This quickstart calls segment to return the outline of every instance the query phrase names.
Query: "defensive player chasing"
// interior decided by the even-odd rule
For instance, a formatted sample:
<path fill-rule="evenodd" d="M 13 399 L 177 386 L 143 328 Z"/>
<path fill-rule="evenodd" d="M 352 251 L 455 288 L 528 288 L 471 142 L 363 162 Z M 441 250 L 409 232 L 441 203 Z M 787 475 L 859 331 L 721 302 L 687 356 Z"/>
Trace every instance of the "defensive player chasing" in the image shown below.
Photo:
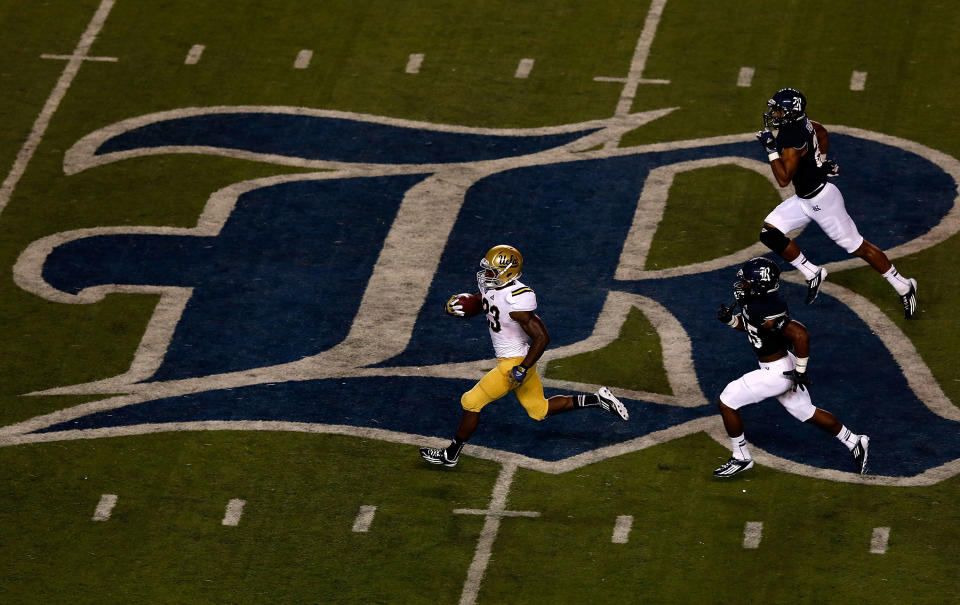
<path fill-rule="evenodd" d="M 535 365 L 547 347 L 549 338 L 546 328 L 535 312 L 537 305 L 534 290 L 519 281 L 523 264 L 521 253 L 511 246 L 501 245 L 493 247 L 480 262 L 481 268 L 477 275 L 482 303 L 498 363 L 474 387 L 462 395 L 463 416 L 452 443 L 446 449 L 420 448 L 419 453 L 428 462 L 449 467 L 455 466 L 462 448 L 478 426 L 479 414 L 483 407 L 513 391 L 529 416 L 536 420 L 576 409 L 599 407 L 625 421 L 629 418 L 627 408 L 604 386 L 595 395 L 561 395 L 546 399 Z M 444 308 L 448 314 L 460 317 L 467 316 L 459 300 L 463 295 L 453 295 Z"/>
<path fill-rule="evenodd" d="M 734 283 L 734 295 L 741 308 L 740 313 L 734 314 L 734 309 L 722 304 L 717 314 L 719 320 L 740 331 L 745 331 L 758 358 L 760 369 L 752 371 L 729 383 L 720 395 L 719 408 L 726 431 L 732 442 L 733 456 L 713 472 L 715 477 L 728 478 L 753 467 L 744 432 L 743 420 L 738 408 L 775 396 L 791 415 L 803 422 L 809 422 L 840 440 L 851 451 L 859 474 L 866 473 L 869 441 L 868 436 L 854 434 L 836 419 L 833 414 L 812 405 L 808 385 L 807 365 L 809 356 L 809 336 L 805 326 L 789 317 L 787 305 L 778 295 L 780 269 L 776 262 L 758 256 L 746 262 L 737 273 L 738 280 Z"/>
<path fill-rule="evenodd" d="M 768 109 L 763 116 L 765 129 L 756 134 L 767 154 L 773 174 L 782 188 L 793 182 L 795 194 L 780 204 L 766 217 L 759 239 L 774 252 L 789 262 L 803 274 L 808 286 L 806 305 L 814 301 L 827 274 L 826 269 L 812 263 L 785 233 L 803 226 L 814 220 L 831 239 L 848 252 L 863 259 L 886 279 L 899 294 L 907 320 L 915 316 L 917 309 L 917 281 L 900 275 L 882 250 L 862 237 L 852 219 L 845 210 L 844 200 L 838 188 L 826 180 L 838 174 L 838 165 L 826 157 L 829 146 L 828 132 L 822 125 L 807 118 L 805 96 L 793 88 L 783 88 L 767 101 Z"/>

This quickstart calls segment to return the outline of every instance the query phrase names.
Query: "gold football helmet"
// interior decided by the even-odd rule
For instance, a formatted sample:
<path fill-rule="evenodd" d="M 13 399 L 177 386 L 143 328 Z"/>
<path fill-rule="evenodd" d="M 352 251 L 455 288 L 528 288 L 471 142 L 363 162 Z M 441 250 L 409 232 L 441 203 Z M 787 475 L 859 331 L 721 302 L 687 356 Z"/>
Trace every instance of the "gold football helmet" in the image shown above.
<path fill-rule="evenodd" d="M 519 278 L 522 273 L 523 258 L 519 251 L 510 245 L 499 245 L 490 249 L 480 262 L 481 269 L 477 274 L 477 281 L 482 292 L 490 288 L 496 289 L 502 287 Z"/>

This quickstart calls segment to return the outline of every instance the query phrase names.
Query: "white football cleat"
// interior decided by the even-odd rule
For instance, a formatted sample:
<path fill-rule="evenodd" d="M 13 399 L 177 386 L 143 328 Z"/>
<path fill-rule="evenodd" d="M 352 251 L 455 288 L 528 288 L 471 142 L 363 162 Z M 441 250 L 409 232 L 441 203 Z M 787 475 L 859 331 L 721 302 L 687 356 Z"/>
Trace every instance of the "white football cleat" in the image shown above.
<path fill-rule="evenodd" d="M 598 390 L 597 395 L 601 408 L 617 416 L 622 420 L 627 421 L 629 418 L 629 414 L 626 408 L 612 393 L 605 385 Z"/>
<path fill-rule="evenodd" d="M 713 476 L 719 478 L 729 478 L 734 476 L 753 467 L 755 462 L 751 459 L 745 460 L 741 460 L 734 457 L 731 457 L 728 461 L 713 471 Z"/>
<path fill-rule="evenodd" d="M 914 317 L 918 307 L 916 298 L 917 286 L 917 282 L 914 278 L 909 278 L 910 288 L 906 294 L 900 296 L 901 302 L 904 308 L 905 319 L 910 319 Z"/>

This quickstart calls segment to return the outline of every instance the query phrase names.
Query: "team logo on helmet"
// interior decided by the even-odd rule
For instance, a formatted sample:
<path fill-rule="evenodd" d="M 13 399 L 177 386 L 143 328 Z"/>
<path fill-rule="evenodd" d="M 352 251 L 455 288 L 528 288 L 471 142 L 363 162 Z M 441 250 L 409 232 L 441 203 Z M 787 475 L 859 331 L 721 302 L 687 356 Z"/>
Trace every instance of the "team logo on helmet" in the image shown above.
<path fill-rule="evenodd" d="M 737 280 L 734 285 L 734 295 L 739 302 L 754 298 L 771 295 L 779 289 L 780 267 L 773 261 L 764 257 L 755 257 L 744 263 L 737 273 Z"/>
<path fill-rule="evenodd" d="M 500 288 L 519 278 L 522 273 L 523 257 L 517 249 L 508 245 L 499 245 L 490 249 L 480 262 L 481 269 L 477 274 L 478 285 L 482 291 Z"/>

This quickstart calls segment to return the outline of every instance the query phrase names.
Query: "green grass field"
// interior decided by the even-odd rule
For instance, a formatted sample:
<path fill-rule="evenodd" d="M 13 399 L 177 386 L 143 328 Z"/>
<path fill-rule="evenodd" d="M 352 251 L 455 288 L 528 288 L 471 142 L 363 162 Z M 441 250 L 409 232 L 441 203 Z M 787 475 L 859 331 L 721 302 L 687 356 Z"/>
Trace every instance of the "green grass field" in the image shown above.
<path fill-rule="evenodd" d="M 120 375 L 129 367 L 160 297 L 149 294 L 111 294 L 96 304 L 70 305 L 48 301 L 17 286 L 12 269 L 29 244 L 57 232 L 110 225 L 192 227 L 213 191 L 241 181 L 306 170 L 225 157 L 178 154 L 139 157 L 66 176 L 63 154 L 83 136 L 120 120 L 170 109 L 224 105 L 284 105 L 474 127 L 530 129 L 612 117 L 624 84 L 593 79 L 626 77 L 648 14 L 648 3 L 558 0 L 534 3 L 500 1 L 322 2 L 73 0 L 30 3 L 0 0 L 0 173 L 6 192 L 0 207 L 0 377 L 0 603 L 457 603 L 593 603 L 959 603 L 954 582 L 960 568 L 960 477 L 916 487 L 830 481 L 758 466 L 745 480 L 720 484 L 709 473 L 730 455 L 727 448 L 702 432 L 555 475 L 519 467 L 510 480 L 505 510 L 537 512 L 538 516 L 502 516 L 482 578 L 470 589 L 468 574 L 485 527 L 485 515 L 454 513 L 455 509 L 487 510 L 505 465 L 488 457 L 467 455 L 452 471 L 425 466 L 412 445 L 359 436 L 279 431 L 182 431 L 12 445 L 5 427 L 104 396 L 26 394 Z M 679 109 L 622 137 L 622 147 L 755 131 L 768 94 L 787 84 L 805 91 L 813 119 L 902 137 L 960 159 L 959 16 L 951 2 L 890 1 L 873 6 L 847 1 L 709 3 L 667 0 L 642 75 L 669 84 L 640 84 L 630 110 Z M 678 176 L 647 261 L 649 268 L 674 267 L 732 253 L 753 243 L 763 214 L 778 200 L 764 179 L 734 169 L 711 168 Z M 830 274 L 831 281 L 865 297 L 902 329 L 950 402 L 960 404 L 960 323 L 954 314 L 960 237 L 894 261 L 901 272 L 920 280 L 921 314 L 907 323 L 888 285 L 866 266 Z M 547 377 L 670 395 L 658 335 L 641 312 L 632 312 L 613 344 L 540 367 Z M 40 133 L 34 132 L 61 80 L 70 56 L 97 12 L 109 10 L 87 56 L 117 60 L 83 60 Z M 119 496 L 108 521 L 91 520 L 103 493 Z M 246 501 L 238 526 L 223 525 L 225 507 L 233 498 Z M 764 523 L 759 548 L 743 548 L 747 522 Z M 611 541 L 617 517 L 633 517 L 628 543 Z M 361 506 L 378 507 L 368 531 L 352 531 Z M 891 528 L 885 553 L 870 553 L 872 531 Z M 537 60 L 528 78 L 513 77 L 520 58 Z M 425 54 L 419 74 L 404 72 L 410 53 Z M 870 74 L 863 91 L 849 90 L 853 70 Z M 736 86 L 742 65 L 756 69 L 750 86 Z M 313 49 L 309 68 L 292 67 L 301 49 Z M 206 46 L 198 64 L 184 64 L 194 44 Z M 858 158 L 842 167 L 852 172 L 871 158 Z M 450 405 L 450 431 L 459 413 L 455 400 Z"/>

